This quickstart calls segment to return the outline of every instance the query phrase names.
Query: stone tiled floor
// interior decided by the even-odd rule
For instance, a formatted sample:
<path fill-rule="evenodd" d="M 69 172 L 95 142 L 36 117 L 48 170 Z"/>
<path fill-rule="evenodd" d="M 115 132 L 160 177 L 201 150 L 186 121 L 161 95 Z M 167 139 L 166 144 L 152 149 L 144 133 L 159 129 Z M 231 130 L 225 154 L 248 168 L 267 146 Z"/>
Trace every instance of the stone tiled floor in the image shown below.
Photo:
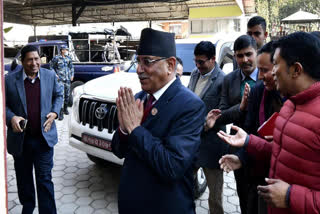
<path fill-rule="evenodd" d="M 68 143 L 68 128 L 67 118 L 63 121 L 57 121 L 59 142 L 55 147 L 53 175 L 53 181 L 55 185 L 55 195 L 57 208 L 59 214 L 69 213 L 84 214 L 109 214 L 118 213 L 117 204 L 117 190 L 121 171 L 121 167 L 112 164 L 108 164 L 101 166 L 95 164 L 88 159 L 86 154 L 71 147 Z M 240 210 L 238 198 L 236 194 L 233 173 L 224 174 L 224 187 L 223 206 L 226 214 L 239 214 Z M 7 155 L 8 175 L 7 182 L 8 186 L 8 206 L 10 214 L 16 214 L 21 213 L 21 206 L 18 199 L 17 192 L 15 175 L 12 156 Z M 205 193 L 196 201 L 196 214 L 208 214 L 208 188 Z M 38 213 L 37 208 L 34 213 Z"/>

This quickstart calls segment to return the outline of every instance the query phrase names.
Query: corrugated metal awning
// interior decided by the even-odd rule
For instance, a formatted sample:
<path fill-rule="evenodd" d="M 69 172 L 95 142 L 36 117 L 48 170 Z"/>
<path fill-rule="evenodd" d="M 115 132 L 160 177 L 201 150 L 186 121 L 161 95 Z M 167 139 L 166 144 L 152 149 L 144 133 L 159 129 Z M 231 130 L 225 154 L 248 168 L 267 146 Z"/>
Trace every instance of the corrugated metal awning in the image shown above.
<path fill-rule="evenodd" d="M 133 21 L 166 20 L 180 20 L 189 18 L 189 10 L 192 8 L 197 8 L 223 6 L 232 6 L 241 11 L 243 10 L 242 1 L 236 0 L 151 0 L 69 0 L 4 0 L 4 21 L 16 23 L 38 25 L 52 25 L 84 23 L 114 22 Z"/>

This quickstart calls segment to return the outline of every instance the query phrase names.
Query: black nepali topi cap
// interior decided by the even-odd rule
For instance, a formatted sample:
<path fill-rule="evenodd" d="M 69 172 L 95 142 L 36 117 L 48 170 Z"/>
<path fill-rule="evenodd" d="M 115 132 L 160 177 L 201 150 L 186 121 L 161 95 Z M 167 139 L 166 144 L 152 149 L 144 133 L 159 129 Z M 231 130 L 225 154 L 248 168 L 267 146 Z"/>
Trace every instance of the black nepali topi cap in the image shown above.
<path fill-rule="evenodd" d="M 175 34 L 171 33 L 154 30 L 150 28 L 146 28 L 142 30 L 140 40 L 139 46 L 137 52 L 138 55 L 146 55 L 164 57 L 172 57 L 172 56 L 176 57 L 176 55 Z"/>

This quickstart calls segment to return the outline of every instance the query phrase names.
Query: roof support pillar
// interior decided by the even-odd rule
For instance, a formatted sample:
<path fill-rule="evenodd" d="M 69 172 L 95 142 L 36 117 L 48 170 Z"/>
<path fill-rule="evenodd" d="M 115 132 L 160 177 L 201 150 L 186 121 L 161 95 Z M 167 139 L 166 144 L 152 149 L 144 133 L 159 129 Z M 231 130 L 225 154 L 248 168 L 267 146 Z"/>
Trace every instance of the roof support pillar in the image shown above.
<path fill-rule="evenodd" d="M 75 26 L 76 26 L 77 21 L 79 17 L 80 17 L 86 6 L 84 5 L 82 5 L 78 11 L 77 13 L 77 9 L 76 5 L 72 4 L 72 25 Z"/>
<path fill-rule="evenodd" d="M 36 29 L 37 25 L 35 23 L 33 26 L 34 34 L 34 36 L 37 36 L 37 32 Z"/>

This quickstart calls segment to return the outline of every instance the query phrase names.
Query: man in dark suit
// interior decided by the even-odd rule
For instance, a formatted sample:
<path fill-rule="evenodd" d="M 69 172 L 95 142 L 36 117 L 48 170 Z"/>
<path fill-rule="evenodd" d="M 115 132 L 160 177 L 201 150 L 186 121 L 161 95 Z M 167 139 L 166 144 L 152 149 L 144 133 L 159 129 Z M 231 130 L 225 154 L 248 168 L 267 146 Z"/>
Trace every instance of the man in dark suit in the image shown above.
<path fill-rule="evenodd" d="M 215 125 L 232 123 L 242 127 L 245 119 L 247 109 L 249 92 L 250 92 L 250 87 L 253 87 L 258 79 L 258 70 L 256 66 L 257 47 L 256 42 L 253 38 L 247 35 L 243 35 L 236 39 L 234 44 L 235 58 L 240 68 L 225 76 L 222 87 L 220 106 L 221 116 L 222 117 L 218 118 Z M 237 190 L 240 202 L 241 213 L 247 213 L 247 206 L 248 202 L 247 197 L 248 193 L 247 172 L 247 168 L 242 168 L 235 171 L 235 177 L 237 186 Z M 236 152 L 235 148 L 231 148 L 231 153 Z M 209 126 L 208 128 L 212 127 L 212 123 L 208 122 Z M 217 111 L 216 108 L 210 112 Z"/>
<path fill-rule="evenodd" d="M 224 76 L 224 74 L 215 61 L 215 47 L 210 41 L 202 41 L 196 45 L 194 52 L 196 68 L 191 74 L 190 80 L 188 88 L 197 94 L 205 104 L 207 113 L 213 109 L 219 108 L 222 84 Z M 209 189 L 209 200 L 208 198 L 210 214 L 224 214 L 222 203 L 223 183 L 223 173 L 218 162 L 221 156 L 227 152 L 227 145 L 215 134 L 220 130 L 224 130 L 226 129 L 225 125 L 218 125 L 208 131 L 204 130 L 201 135 L 201 143 L 199 151 L 197 155 L 197 167 L 202 167 L 206 177 Z"/>
<path fill-rule="evenodd" d="M 112 151 L 120 158 L 125 158 L 119 187 L 118 204 L 120 214 L 138 213 L 143 214 L 175 214 L 179 213 L 190 214 L 195 214 L 195 207 L 193 195 L 193 162 L 200 143 L 200 135 L 205 119 L 205 107 L 202 101 L 193 93 L 182 85 L 175 72 L 176 64 L 176 57 L 174 34 L 147 29 L 142 30 L 138 52 L 137 62 L 138 64 L 137 73 L 141 83 L 142 91 L 136 95 L 136 101 L 130 88 L 120 88 L 117 101 L 119 128 L 115 133 L 112 140 Z"/>
<path fill-rule="evenodd" d="M 51 171 L 53 166 L 53 147 L 57 142 L 57 133 L 56 126 L 54 121 L 57 117 L 62 105 L 63 99 L 62 85 L 58 84 L 56 74 L 52 71 L 46 69 L 40 68 L 40 59 L 38 49 L 33 46 L 25 46 L 21 51 L 21 60 L 23 69 L 17 72 L 7 75 L 5 79 L 6 111 L 7 135 L 7 144 L 8 152 L 13 156 L 17 182 L 19 199 L 23 207 L 22 214 L 32 214 L 35 207 L 35 194 L 33 176 L 33 167 L 35 168 L 35 172 L 37 192 L 39 208 L 39 213 L 44 214 L 56 213 L 56 208 L 54 196 L 54 189 L 52 181 Z M 27 123 L 26 128 L 23 127 L 23 121 Z"/>
<path fill-rule="evenodd" d="M 281 109 L 279 115 L 276 119 L 272 143 L 253 135 L 249 135 L 243 130 L 237 126 L 231 127 L 238 132 L 234 135 L 228 135 L 222 131 L 218 133 L 218 136 L 225 140 L 228 144 L 235 146 L 244 148 L 248 154 L 259 168 L 265 169 L 266 164 L 270 164 L 269 174 L 265 179 L 266 184 L 257 186 L 258 195 L 263 198 L 268 205 L 268 213 L 272 214 L 303 213 L 308 214 L 314 213 L 319 213 L 320 201 L 320 197 L 318 177 L 320 176 L 318 168 L 320 163 L 319 148 L 320 142 L 318 127 L 320 127 L 319 101 L 320 87 L 320 61 L 314 60 L 320 58 L 320 42 L 308 33 L 302 32 L 297 32 L 281 38 L 273 44 L 274 51 L 272 61 L 274 65 L 272 72 L 273 77 L 276 88 L 282 95 L 288 98 Z M 311 52 L 314 57 L 310 57 Z"/>
<path fill-rule="evenodd" d="M 259 16 L 255 16 L 251 18 L 250 19 L 247 24 L 247 35 L 248 35 L 254 38 L 257 44 L 257 48 L 258 50 L 264 45 L 266 40 L 268 36 L 268 32 L 266 30 L 266 21 L 263 17 Z M 233 70 L 235 70 L 239 68 L 237 62 L 235 58 L 233 58 Z"/>
<path fill-rule="evenodd" d="M 276 89 L 276 84 L 273 78 L 272 72 L 273 68 L 272 57 L 271 57 L 274 50 L 272 46 L 274 42 L 269 42 L 258 51 L 257 62 L 257 66 L 259 70 L 259 80 L 263 80 L 253 87 L 250 92 L 248 104 L 248 111 L 243 127 L 246 132 L 250 134 L 258 135 L 257 131 L 260 126 L 271 117 L 274 112 L 279 112 L 284 100 Z M 235 170 L 244 165 L 249 165 L 249 171 L 250 175 L 249 180 L 249 188 L 248 200 L 253 202 L 246 208 L 249 214 L 267 214 L 267 208 L 266 204 L 262 199 L 258 197 L 257 186 L 265 184 L 264 178 L 268 176 L 269 166 L 269 162 L 263 167 L 255 165 L 257 161 L 253 159 L 249 160 L 248 154 L 246 152 L 243 148 L 235 155 L 225 155 L 221 160 L 221 165 L 226 171 Z M 271 139 L 272 136 L 267 136 L 267 139 Z"/>

